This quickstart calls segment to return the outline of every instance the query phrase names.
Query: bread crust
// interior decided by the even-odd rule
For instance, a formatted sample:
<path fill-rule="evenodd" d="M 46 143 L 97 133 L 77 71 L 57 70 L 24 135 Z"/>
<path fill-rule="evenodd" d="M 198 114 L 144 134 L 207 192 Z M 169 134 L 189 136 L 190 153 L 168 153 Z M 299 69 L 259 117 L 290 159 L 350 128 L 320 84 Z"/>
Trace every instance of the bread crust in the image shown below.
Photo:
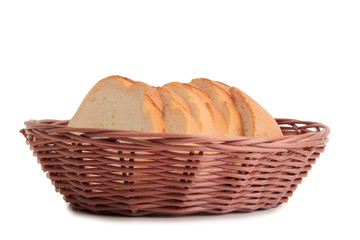
<path fill-rule="evenodd" d="M 191 84 L 192 84 L 202 89 L 207 92 L 215 105 L 223 114 L 226 120 L 227 127 L 227 131 L 226 136 L 243 136 L 243 131 L 242 120 L 240 115 L 236 108 L 230 93 L 225 87 L 215 81 L 209 79 L 203 78 L 192 79 Z"/>
<path fill-rule="evenodd" d="M 226 136 L 228 131 L 228 127 L 224 116 L 214 104 L 210 97 L 210 95 L 202 89 L 192 84 L 188 83 L 186 83 L 182 84 L 205 101 L 206 105 L 210 112 L 212 116 L 214 122 L 215 128 L 215 135 L 218 136 Z"/>
<path fill-rule="evenodd" d="M 183 98 L 169 88 L 167 87 L 157 87 L 156 89 L 160 94 L 164 103 L 163 118 L 167 127 L 167 132 L 172 133 L 198 134 L 200 134 L 200 130 L 199 126 L 194 118 L 191 114 L 190 108 Z M 177 121 L 185 125 L 180 126 L 176 129 L 172 128 L 169 126 L 175 124 L 175 122 L 169 122 L 175 118 L 182 118 Z M 182 131 L 176 130 L 178 129 L 183 129 Z"/>
<path fill-rule="evenodd" d="M 235 104 L 243 119 L 243 122 L 246 123 L 245 128 L 249 128 L 246 132 L 246 136 L 253 137 L 270 137 L 283 136 L 282 132 L 279 126 L 273 117 L 258 103 L 244 92 L 235 87 L 231 87 L 229 90 L 232 94 Z"/>
<path fill-rule="evenodd" d="M 171 82 L 164 85 L 164 86 L 169 88 L 181 96 L 189 106 L 191 110 L 192 115 L 195 119 L 200 128 L 200 134 L 214 136 L 215 132 L 214 122 L 210 112 L 207 106 L 205 101 L 200 97 L 187 88 L 181 83 L 177 82 Z"/>

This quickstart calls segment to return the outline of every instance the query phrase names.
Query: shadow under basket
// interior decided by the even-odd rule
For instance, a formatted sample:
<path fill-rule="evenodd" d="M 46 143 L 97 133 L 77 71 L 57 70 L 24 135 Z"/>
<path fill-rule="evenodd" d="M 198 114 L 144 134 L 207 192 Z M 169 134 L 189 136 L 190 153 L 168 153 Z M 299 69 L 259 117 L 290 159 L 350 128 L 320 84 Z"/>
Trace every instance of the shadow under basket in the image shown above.
<path fill-rule="evenodd" d="M 320 123 L 290 119 L 276 119 L 285 136 L 266 138 L 240 137 L 215 137 L 198 135 L 136 132 L 110 129 L 76 128 L 67 127 L 68 120 L 32 120 L 25 122 L 26 128 L 20 131 L 25 137 L 27 142 L 55 188 L 74 209 L 103 214 L 117 214 L 135 216 L 152 214 L 171 215 L 183 215 L 199 213 L 219 214 L 237 211 L 244 212 L 275 207 L 286 202 L 303 178 L 307 176 L 309 170 L 324 149 L 328 140 L 329 128 Z"/>

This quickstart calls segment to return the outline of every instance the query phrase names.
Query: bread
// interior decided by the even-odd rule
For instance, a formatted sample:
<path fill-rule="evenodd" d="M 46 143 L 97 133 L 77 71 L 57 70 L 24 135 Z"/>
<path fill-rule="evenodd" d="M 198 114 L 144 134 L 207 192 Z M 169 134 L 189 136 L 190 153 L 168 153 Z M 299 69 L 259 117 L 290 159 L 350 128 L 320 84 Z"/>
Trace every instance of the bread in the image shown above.
<path fill-rule="evenodd" d="M 68 125 L 70 127 L 93 128 L 106 128 L 148 132 L 198 134 L 213 136 L 234 136 L 265 137 L 282 136 L 282 132 L 275 120 L 262 106 L 249 96 L 237 88 L 228 86 L 224 83 L 203 78 L 194 79 L 189 83 L 170 82 L 162 87 L 153 87 L 141 82 L 137 82 L 121 76 L 110 76 L 99 81 L 87 94 Z"/>
<path fill-rule="evenodd" d="M 210 112 L 213 119 L 215 128 L 215 133 L 213 133 L 217 136 L 226 136 L 228 129 L 225 119 L 224 115 L 217 109 L 210 97 L 209 94 L 202 89 L 192 84 L 188 84 L 184 83 L 183 85 L 205 101 L 205 103 Z"/>
<path fill-rule="evenodd" d="M 279 126 L 273 117 L 259 104 L 253 99 L 249 96 L 240 90 L 235 87 L 228 88 L 232 94 L 236 107 L 240 114 L 242 118 L 244 129 L 244 135 L 250 137 L 268 137 L 283 136 L 282 132 Z"/>
<path fill-rule="evenodd" d="M 68 125 L 70 127 L 106 128 L 151 132 L 166 132 L 166 126 L 162 116 L 163 104 L 161 96 L 153 87 L 141 82 L 137 82 L 127 78 L 119 76 L 110 76 L 99 81 L 89 92 L 86 96 Z"/>
<path fill-rule="evenodd" d="M 243 136 L 243 129 L 241 116 L 237 110 L 232 98 L 231 93 L 223 88 L 216 82 L 208 79 L 202 78 L 192 79 L 191 84 L 192 84 L 202 89 L 208 93 L 214 104 L 220 112 L 224 115 L 227 125 L 227 131 L 225 136 Z"/>
<path fill-rule="evenodd" d="M 167 87 L 158 87 L 157 89 L 161 96 L 162 100 L 164 104 L 164 108 L 162 113 L 163 115 L 163 119 L 166 125 L 168 133 L 175 133 L 196 134 L 200 134 L 200 128 L 198 124 L 194 118 L 191 114 L 191 110 L 189 106 L 182 97 L 181 97 L 176 93 Z"/>
<path fill-rule="evenodd" d="M 196 121 L 200 129 L 200 134 L 212 136 L 215 135 L 214 122 L 209 109 L 207 108 L 206 103 L 202 98 L 198 96 L 189 89 L 185 87 L 182 83 L 175 82 L 171 82 L 164 85 L 164 87 L 167 87 L 175 92 L 182 97 L 189 106 L 191 111 L 192 115 Z"/>

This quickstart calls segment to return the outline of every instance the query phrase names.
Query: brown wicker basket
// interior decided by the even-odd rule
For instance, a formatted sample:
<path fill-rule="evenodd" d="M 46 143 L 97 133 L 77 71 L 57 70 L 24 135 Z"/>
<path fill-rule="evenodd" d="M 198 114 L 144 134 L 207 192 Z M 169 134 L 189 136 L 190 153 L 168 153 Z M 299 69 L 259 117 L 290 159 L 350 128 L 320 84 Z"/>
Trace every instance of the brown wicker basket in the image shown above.
<path fill-rule="evenodd" d="M 31 148 L 56 189 L 74 209 L 83 210 L 104 214 L 116 214 L 136 216 L 149 214 L 182 215 L 198 213 L 220 214 L 236 211 L 250 211 L 275 207 L 287 201 L 297 186 L 307 174 L 311 166 L 323 151 L 328 140 L 329 128 L 321 123 L 288 119 L 276 119 L 285 136 L 268 138 L 232 137 L 213 137 L 196 135 L 135 132 L 109 129 L 77 128 L 67 127 L 68 121 L 50 120 L 32 120 L 25 122 L 26 128 L 21 130 Z"/>

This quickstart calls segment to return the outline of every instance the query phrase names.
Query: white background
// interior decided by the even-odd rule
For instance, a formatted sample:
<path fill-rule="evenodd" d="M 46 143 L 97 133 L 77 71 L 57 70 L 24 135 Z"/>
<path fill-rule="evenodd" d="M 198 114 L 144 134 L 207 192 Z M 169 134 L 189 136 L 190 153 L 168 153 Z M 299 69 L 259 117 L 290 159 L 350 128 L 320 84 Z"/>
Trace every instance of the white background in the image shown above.
<path fill-rule="evenodd" d="M 34 1 L 0 1 L 0 9 L 1 153 L 1 239 L 112 239 L 206 239 L 325 239 L 330 237 L 338 239 L 359 239 L 359 128 L 359 87 L 355 85 L 360 79 L 360 6 L 359 1 L 167 1 Z M 172 218 L 160 217 L 108 217 L 75 212 L 69 208 L 44 175 L 19 131 L 25 120 L 49 118 L 58 119 L 70 119 L 85 95 L 98 80 L 113 74 L 119 75 L 158 86 L 170 81 L 187 82 L 196 77 L 205 77 L 235 86 L 246 92 L 261 104 L 274 116 L 322 122 L 331 127 L 330 143 L 325 151 L 288 203 L 274 209 L 249 213 L 238 213 L 215 216 L 192 216 Z"/>

